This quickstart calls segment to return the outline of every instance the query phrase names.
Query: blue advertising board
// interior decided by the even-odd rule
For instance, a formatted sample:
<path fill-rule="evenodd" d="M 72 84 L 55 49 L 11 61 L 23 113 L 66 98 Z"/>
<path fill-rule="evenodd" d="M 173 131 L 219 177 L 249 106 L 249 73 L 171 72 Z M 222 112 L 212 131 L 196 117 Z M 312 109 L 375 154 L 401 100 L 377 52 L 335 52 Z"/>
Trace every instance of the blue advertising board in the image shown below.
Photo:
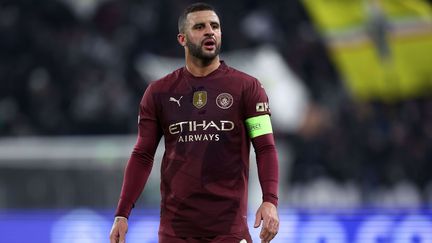
<path fill-rule="evenodd" d="M 427 209 L 407 210 L 389 210 L 367 209 L 323 211 L 298 210 L 280 209 L 280 232 L 272 242 L 317 243 L 343 243 L 347 242 L 358 243 L 432 243 L 432 210 Z M 112 222 L 112 211 L 88 209 L 73 209 L 69 210 L 14 210 L 0 211 L 0 226 L 1 242 L 18 243 L 92 243 L 108 242 L 108 237 Z M 159 218 L 159 212 L 155 210 L 135 210 L 130 220 L 127 238 L 127 243 L 156 243 Z M 250 228 L 254 242 L 261 242 L 258 238 L 259 229 Z M 253 225 L 254 214 L 250 214 L 249 219 L 249 226 Z"/>

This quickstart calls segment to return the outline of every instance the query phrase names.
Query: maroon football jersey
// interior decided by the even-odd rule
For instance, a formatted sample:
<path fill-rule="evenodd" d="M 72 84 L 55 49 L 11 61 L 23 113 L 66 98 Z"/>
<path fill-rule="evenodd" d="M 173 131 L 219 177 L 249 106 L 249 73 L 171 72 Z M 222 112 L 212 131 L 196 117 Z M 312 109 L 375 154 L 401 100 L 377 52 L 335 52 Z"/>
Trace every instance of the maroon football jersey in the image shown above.
<path fill-rule="evenodd" d="M 244 122 L 247 118 L 269 113 L 267 94 L 258 80 L 228 66 L 222 61 L 218 69 L 204 77 L 194 77 L 184 67 L 177 70 L 161 79 L 154 82 L 148 87 L 141 103 L 140 118 L 157 122 L 165 141 L 165 149 L 161 169 L 161 216 L 160 233 L 185 237 L 194 237 L 234 233 L 247 230 L 247 196 L 249 164 L 250 139 Z"/>

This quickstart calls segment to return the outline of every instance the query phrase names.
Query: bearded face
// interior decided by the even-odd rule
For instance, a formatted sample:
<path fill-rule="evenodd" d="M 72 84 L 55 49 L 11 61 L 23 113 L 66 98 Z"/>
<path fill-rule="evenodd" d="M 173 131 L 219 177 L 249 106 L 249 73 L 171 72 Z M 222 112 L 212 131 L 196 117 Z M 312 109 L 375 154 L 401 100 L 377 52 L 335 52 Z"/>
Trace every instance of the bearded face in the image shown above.
<path fill-rule="evenodd" d="M 207 60 L 211 60 L 218 56 L 220 52 L 221 44 L 220 40 L 219 42 L 213 37 L 207 37 L 203 40 L 201 42 L 195 43 L 187 36 L 186 37 L 186 45 L 189 50 L 190 55 L 191 55 L 199 59 Z"/>
<path fill-rule="evenodd" d="M 207 62 L 211 61 L 218 57 L 221 47 L 221 31 L 219 19 L 215 12 L 205 10 L 207 11 L 200 11 L 188 13 L 184 28 L 178 36 L 179 43 L 185 47 L 187 55 Z"/>

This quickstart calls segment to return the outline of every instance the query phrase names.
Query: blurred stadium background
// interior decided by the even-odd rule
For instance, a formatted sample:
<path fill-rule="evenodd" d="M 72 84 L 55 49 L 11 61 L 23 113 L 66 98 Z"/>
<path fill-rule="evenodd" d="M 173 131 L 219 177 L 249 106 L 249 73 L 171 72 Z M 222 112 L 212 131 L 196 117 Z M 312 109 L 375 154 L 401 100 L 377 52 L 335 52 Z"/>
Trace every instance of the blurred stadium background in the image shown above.
<path fill-rule="evenodd" d="M 219 9 L 223 34 L 223 58 L 231 65 L 256 76 L 263 82 L 270 99 L 281 167 L 280 184 L 280 198 L 281 230 L 275 242 L 432 242 L 432 16 L 431 0 L 285 0 L 273 1 L 239 0 L 235 1 L 207 1 Z M 192 1 L 178 0 L 1 0 L 0 5 L 0 242 L 17 243 L 29 242 L 34 243 L 108 242 L 108 236 L 122 181 L 123 170 L 136 138 L 136 118 L 140 99 L 149 82 L 183 65 L 183 51 L 176 41 L 176 21 L 181 10 Z M 162 151 L 159 147 L 151 178 L 132 215 L 128 242 L 157 242 L 159 191 L 159 163 Z M 255 179 L 256 169 L 251 169 L 250 220 L 254 220 L 254 212 L 261 197 L 258 183 Z M 257 230 L 251 229 L 256 241 Z"/>

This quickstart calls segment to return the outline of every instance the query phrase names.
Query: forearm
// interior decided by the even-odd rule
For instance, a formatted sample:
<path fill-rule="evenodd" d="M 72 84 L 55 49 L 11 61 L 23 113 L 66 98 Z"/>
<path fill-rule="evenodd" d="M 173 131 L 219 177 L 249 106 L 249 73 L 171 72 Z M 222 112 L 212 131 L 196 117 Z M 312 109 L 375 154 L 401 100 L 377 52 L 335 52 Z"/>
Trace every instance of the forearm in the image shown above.
<path fill-rule="evenodd" d="M 150 174 L 152 167 L 153 162 L 153 158 L 150 159 L 149 157 L 138 153 L 134 150 L 128 162 L 124 174 L 124 178 L 120 198 L 116 212 L 115 216 L 122 216 L 128 218 L 131 210 L 133 208 L 136 201 L 142 192 L 145 185 Z"/>
<path fill-rule="evenodd" d="M 118 216 L 122 216 L 128 218 L 132 208 L 133 208 L 136 201 L 142 192 L 150 174 L 152 168 L 155 152 L 161 136 L 158 133 L 157 125 L 153 122 L 149 121 L 148 124 L 144 124 L 145 129 L 140 129 L 139 135 L 135 146 L 125 169 L 123 183 L 119 201 L 115 215 Z"/>
<path fill-rule="evenodd" d="M 270 202 L 277 206 L 278 204 L 278 162 L 277 153 L 274 140 L 272 132 L 252 139 L 252 142 L 255 149 L 257 164 L 258 174 L 263 194 L 263 202 Z"/>

